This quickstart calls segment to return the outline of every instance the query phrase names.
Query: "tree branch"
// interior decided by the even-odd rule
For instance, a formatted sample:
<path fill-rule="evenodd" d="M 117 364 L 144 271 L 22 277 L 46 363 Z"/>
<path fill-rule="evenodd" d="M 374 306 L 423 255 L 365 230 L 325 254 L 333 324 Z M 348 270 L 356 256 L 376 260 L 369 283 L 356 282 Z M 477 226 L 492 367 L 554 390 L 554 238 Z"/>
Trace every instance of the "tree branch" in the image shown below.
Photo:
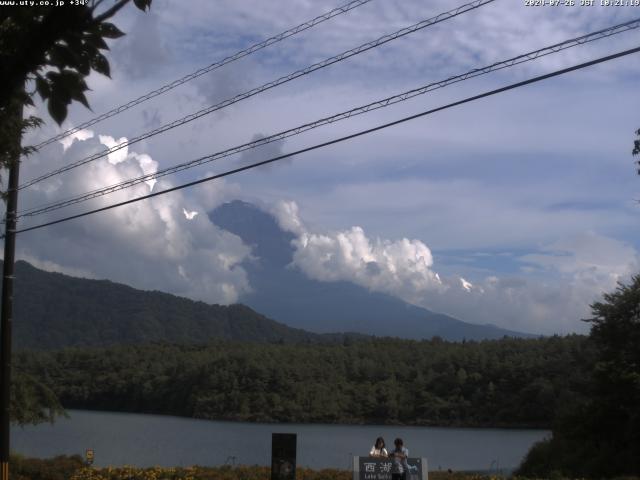
<path fill-rule="evenodd" d="M 131 1 L 129 0 L 119 0 L 114 6 L 104 12 L 100 15 L 94 18 L 94 23 L 97 24 L 102 22 L 108 19 L 114 15 L 128 3 Z"/>
<path fill-rule="evenodd" d="M 97 8 L 98 8 L 100 4 L 102 4 L 104 0 L 93 0 L 90 8 L 93 13 Z"/>

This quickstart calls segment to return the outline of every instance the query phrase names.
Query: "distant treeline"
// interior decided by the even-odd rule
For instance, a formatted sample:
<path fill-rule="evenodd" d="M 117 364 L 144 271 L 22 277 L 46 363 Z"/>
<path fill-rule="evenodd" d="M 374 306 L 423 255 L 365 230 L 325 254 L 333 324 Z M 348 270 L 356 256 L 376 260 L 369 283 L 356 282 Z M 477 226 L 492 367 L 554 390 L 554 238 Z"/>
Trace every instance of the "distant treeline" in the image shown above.
<path fill-rule="evenodd" d="M 453 343 L 440 340 L 414 341 L 393 339 L 347 340 L 341 344 L 270 344 L 223 342 L 200 346 L 168 345 L 124 346 L 97 349 L 75 348 L 52 352 L 23 351 L 16 354 L 15 367 L 45 384 L 57 395 L 65 408 L 92 409 L 177 415 L 197 418 L 254 421 L 405 424 L 412 425 L 530 427 L 549 427 L 558 413 L 585 395 L 594 352 L 588 337 L 574 336 L 533 339 L 505 339 L 494 341 Z"/>

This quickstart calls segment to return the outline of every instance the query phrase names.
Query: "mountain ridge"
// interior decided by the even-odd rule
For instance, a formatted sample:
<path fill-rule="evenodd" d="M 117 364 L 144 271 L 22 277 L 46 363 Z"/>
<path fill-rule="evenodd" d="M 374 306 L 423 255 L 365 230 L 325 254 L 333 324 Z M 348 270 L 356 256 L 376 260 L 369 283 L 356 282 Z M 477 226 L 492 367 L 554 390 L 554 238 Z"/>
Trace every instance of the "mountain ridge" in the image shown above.
<path fill-rule="evenodd" d="M 197 301 L 158 291 L 145 291 L 107 280 L 84 279 L 38 269 L 25 261 L 17 261 L 15 272 L 13 337 L 16 348 L 39 349 L 54 349 L 66 347 L 103 346 L 157 342 L 192 344 L 201 344 L 213 340 L 235 340 L 274 343 L 318 343 L 338 341 L 361 335 L 320 335 L 287 326 L 263 315 L 242 304 L 225 306 Z"/>
<path fill-rule="evenodd" d="M 326 333 L 332 331 L 347 331 L 379 336 L 394 336 L 410 339 L 420 339 L 438 336 L 450 341 L 496 339 L 505 336 L 532 338 L 536 335 L 508 330 L 489 324 L 473 324 L 411 304 L 385 293 L 375 292 L 349 282 L 326 282 L 310 279 L 299 270 L 290 266 L 293 256 L 294 248 L 291 243 L 295 236 L 281 228 L 274 217 L 253 204 L 235 200 L 221 205 L 209 213 L 210 220 L 220 227 L 240 237 L 244 243 L 252 247 L 254 256 L 259 260 L 244 261 L 243 267 L 247 272 L 253 291 L 240 297 L 241 302 L 287 325 L 318 333 Z"/>

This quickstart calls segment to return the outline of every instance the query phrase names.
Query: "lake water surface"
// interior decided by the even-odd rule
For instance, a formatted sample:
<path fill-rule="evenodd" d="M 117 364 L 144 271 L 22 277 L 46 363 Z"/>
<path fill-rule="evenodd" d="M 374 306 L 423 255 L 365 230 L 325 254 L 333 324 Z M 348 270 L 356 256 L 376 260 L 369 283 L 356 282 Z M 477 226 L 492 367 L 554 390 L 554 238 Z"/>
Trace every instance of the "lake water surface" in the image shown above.
<path fill-rule="evenodd" d="M 273 424 L 209 421 L 167 416 L 69 410 L 70 419 L 58 419 L 56 423 L 25 427 L 12 427 L 12 451 L 31 456 L 44 458 L 62 454 L 84 454 L 85 449 L 92 448 L 95 452 L 95 465 L 172 466 L 206 465 L 210 466 L 231 463 L 250 465 L 270 465 L 271 432 L 297 433 L 298 465 L 314 468 L 351 468 L 351 455 L 366 455 L 377 436 L 383 436 L 389 446 L 395 437 L 402 437 L 412 456 L 427 458 L 429 470 L 445 469 L 462 470 L 508 470 L 517 466 L 532 444 L 549 435 L 549 431 L 537 430 L 442 428 L 424 427 L 368 426 L 314 424 Z"/>

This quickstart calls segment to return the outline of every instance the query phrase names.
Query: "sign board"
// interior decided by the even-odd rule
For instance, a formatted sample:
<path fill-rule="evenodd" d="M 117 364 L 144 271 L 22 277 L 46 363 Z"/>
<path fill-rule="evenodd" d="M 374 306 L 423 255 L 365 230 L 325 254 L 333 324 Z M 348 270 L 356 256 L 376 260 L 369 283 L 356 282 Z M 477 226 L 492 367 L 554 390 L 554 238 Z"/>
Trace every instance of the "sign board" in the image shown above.
<path fill-rule="evenodd" d="M 85 453 L 85 455 L 86 463 L 89 465 L 93 464 L 94 458 L 94 450 L 92 449 L 87 449 Z"/>
<path fill-rule="evenodd" d="M 362 457 L 354 456 L 353 461 L 353 480 L 391 480 L 393 460 L 389 458 L 371 457 Z M 406 480 L 428 480 L 427 458 L 410 458 L 406 459 L 409 466 L 409 472 L 407 472 Z"/>
<path fill-rule="evenodd" d="M 296 462 L 297 438 L 296 434 L 278 433 L 272 433 L 272 452 L 271 475 L 271 480 L 295 480 L 296 476 Z"/>

